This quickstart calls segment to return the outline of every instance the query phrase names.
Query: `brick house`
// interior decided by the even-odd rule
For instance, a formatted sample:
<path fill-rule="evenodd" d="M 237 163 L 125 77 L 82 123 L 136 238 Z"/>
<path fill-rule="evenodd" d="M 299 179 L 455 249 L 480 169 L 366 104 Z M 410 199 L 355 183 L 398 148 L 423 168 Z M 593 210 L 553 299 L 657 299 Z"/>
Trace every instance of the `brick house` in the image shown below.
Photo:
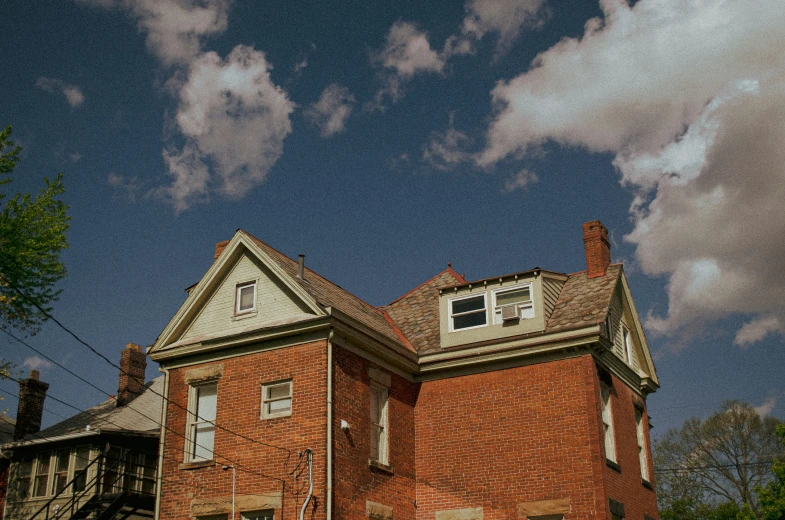
<path fill-rule="evenodd" d="M 658 519 L 652 470 L 646 397 L 659 383 L 621 264 L 611 264 L 607 229 L 597 220 L 583 225 L 587 270 L 567 275 L 538 268 L 470 283 L 450 267 L 388 305 L 375 308 L 312 271 L 243 231 L 216 246 L 215 260 L 148 352 L 163 368 L 167 398 L 156 518 L 218 520 L 370 519 L 381 520 L 585 520 Z"/>

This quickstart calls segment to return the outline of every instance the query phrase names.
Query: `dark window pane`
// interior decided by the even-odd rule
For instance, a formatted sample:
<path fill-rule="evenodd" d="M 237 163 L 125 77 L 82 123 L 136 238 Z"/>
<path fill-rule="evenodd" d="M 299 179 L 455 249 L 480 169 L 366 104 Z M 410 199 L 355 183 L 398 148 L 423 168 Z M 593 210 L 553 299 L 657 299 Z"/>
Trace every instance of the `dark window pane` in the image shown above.
<path fill-rule="evenodd" d="M 502 292 L 496 294 L 496 302 L 497 306 L 527 301 L 531 300 L 528 287 L 527 288 L 519 289 Z"/>
<path fill-rule="evenodd" d="M 480 310 L 485 308 L 484 295 L 481 295 L 476 297 L 464 299 L 452 302 L 452 314 L 458 314 L 475 310 Z"/>
<path fill-rule="evenodd" d="M 486 325 L 486 312 L 480 312 L 453 317 L 453 329 L 455 330 L 482 325 Z"/>

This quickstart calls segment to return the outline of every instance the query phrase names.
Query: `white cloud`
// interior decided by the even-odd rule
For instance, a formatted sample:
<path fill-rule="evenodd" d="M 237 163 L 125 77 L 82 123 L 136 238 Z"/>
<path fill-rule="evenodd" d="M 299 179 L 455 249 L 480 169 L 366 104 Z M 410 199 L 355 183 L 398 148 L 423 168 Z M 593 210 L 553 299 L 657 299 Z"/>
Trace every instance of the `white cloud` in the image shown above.
<path fill-rule="evenodd" d="M 207 37 L 222 33 L 226 28 L 231 0 L 218 0 L 207 2 L 196 0 L 80 0 L 93 5 L 123 9 L 136 19 L 140 30 L 146 33 L 148 48 L 175 73 L 167 85 L 177 98 L 178 104 L 173 126 L 184 138 L 183 145 L 175 145 L 170 141 L 162 153 L 172 184 L 153 190 L 154 194 L 171 202 L 177 213 L 187 209 L 195 203 L 208 201 L 213 191 L 231 198 L 239 198 L 264 181 L 268 172 L 282 155 L 284 138 L 291 132 L 290 114 L 295 108 L 285 91 L 272 82 L 269 71 L 272 67 L 264 53 L 244 45 L 237 45 L 225 59 L 214 52 L 205 52 L 202 47 Z"/>
<path fill-rule="evenodd" d="M 318 101 L 313 104 L 306 110 L 304 114 L 307 120 L 312 124 L 319 127 L 322 137 L 329 137 L 340 132 L 344 131 L 346 121 L 352 113 L 355 98 L 346 87 L 336 84 L 332 84 L 324 89 Z"/>
<path fill-rule="evenodd" d="M 547 11 L 543 0 L 468 0 L 465 6 L 467 14 L 463 22 L 462 34 L 473 38 L 480 39 L 490 32 L 498 33 L 497 53 L 505 52 L 517 39 L 524 28 L 537 26 L 541 24 L 547 15 Z"/>
<path fill-rule="evenodd" d="M 41 89 L 51 93 L 59 93 L 63 95 L 70 106 L 74 108 L 77 108 L 84 102 L 85 98 L 81 90 L 78 86 L 68 84 L 58 79 L 43 77 L 44 76 L 37 78 L 36 86 Z"/>
<path fill-rule="evenodd" d="M 263 182 L 268 172 L 282 154 L 284 138 L 291 132 L 290 115 L 295 106 L 282 89 L 272 83 L 269 72 L 270 67 L 263 53 L 239 44 L 224 61 L 214 52 L 203 53 L 191 66 L 188 76 L 179 93 L 179 104 L 175 120 L 179 130 L 186 138 L 187 143 L 181 151 L 168 151 L 164 154 L 171 176 L 176 180 L 167 193 L 178 210 L 188 209 L 193 201 L 204 200 L 203 194 L 212 189 L 232 198 L 242 197 L 254 187 Z"/>
<path fill-rule="evenodd" d="M 188 64 L 200 54 L 203 39 L 209 36 L 219 34 L 226 30 L 231 0 L 212 0 L 208 2 L 196 0 L 78 0 L 84 3 L 106 8 L 118 8 L 126 11 L 137 20 L 138 28 L 147 34 L 147 43 L 149 50 L 166 65 L 179 65 Z"/>
<path fill-rule="evenodd" d="M 128 177 L 120 175 L 114 172 L 110 172 L 107 177 L 107 183 L 125 198 L 132 202 L 135 202 L 142 189 L 142 185 L 136 176 Z"/>
<path fill-rule="evenodd" d="M 759 406 L 754 408 L 760 417 L 764 417 L 770 415 L 776 406 L 777 400 L 775 396 L 770 396 Z"/>
<path fill-rule="evenodd" d="M 51 368 L 53 366 L 52 363 L 38 356 L 33 356 L 28 358 L 23 361 L 22 366 L 28 368 L 32 370 L 36 370 L 40 371 L 42 370 Z"/>
<path fill-rule="evenodd" d="M 429 141 L 423 148 L 423 159 L 439 170 L 445 171 L 453 168 L 462 163 L 473 161 L 473 155 L 464 149 L 472 143 L 472 139 L 464 132 L 455 129 L 454 124 L 454 113 L 450 114 L 448 129 L 443 132 L 433 132 Z"/>
<path fill-rule="evenodd" d="M 737 331 L 734 344 L 743 348 L 745 348 L 763 339 L 770 334 L 783 332 L 783 328 L 782 324 L 778 318 L 774 316 L 768 316 L 759 318 L 746 323 Z"/>
<path fill-rule="evenodd" d="M 511 192 L 519 189 L 524 190 L 530 185 L 539 181 L 538 177 L 535 172 L 526 169 L 522 169 L 515 175 L 507 179 L 504 187 L 504 191 Z"/>
<path fill-rule="evenodd" d="M 487 145 L 476 162 L 488 166 L 510 155 L 519 156 L 550 140 L 596 152 L 612 152 L 623 183 L 635 193 L 631 211 L 636 227 L 625 239 L 637 247 L 636 258 L 644 273 L 668 277 L 668 313 L 648 320 L 649 327 L 664 334 L 690 329 L 734 313 L 775 317 L 785 323 L 785 272 L 780 268 L 785 254 L 785 216 L 782 211 L 785 189 L 785 65 L 780 51 L 785 45 L 785 4 L 777 0 L 759 0 L 756 4 L 694 0 L 641 0 L 631 7 L 623 0 L 601 0 L 605 20 L 590 20 L 582 39 L 564 39 L 535 59 L 530 70 L 511 80 L 499 82 L 492 93 L 496 111 L 487 133 Z M 739 341 L 751 338 L 758 327 L 749 327 Z"/>

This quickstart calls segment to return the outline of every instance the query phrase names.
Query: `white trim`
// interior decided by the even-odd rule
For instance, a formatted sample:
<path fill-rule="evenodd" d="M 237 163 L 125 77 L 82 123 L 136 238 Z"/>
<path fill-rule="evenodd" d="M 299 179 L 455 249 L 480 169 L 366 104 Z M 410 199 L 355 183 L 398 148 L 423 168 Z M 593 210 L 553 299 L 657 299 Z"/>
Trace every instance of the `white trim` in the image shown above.
<path fill-rule="evenodd" d="M 492 313 L 493 325 L 501 325 L 502 322 L 497 323 L 496 321 L 497 307 L 499 311 L 499 315 L 501 315 L 501 307 L 496 304 L 497 294 L 528 288 L 529 292 L 529 303 L 523 302 L 519 303 L 518 305 L 521 310 L 531 308 L 532 316 L 528 317 L 524 317 L 522 312 L 520 316 L 520 320 L 528 319 L 532 319 L 536 317 L 535 303 L 533 285 L 531 282 L 527 282 L 492 290 L 492 305 L 491 309 Z"/>
<path fill-rule="evenodd" d="M 448 308 L 449 332 L 456 332 L 470 330 L 488 326 L 488 307 L 487 290 L 480 294 L 471 294 L 463 296 L 449 298 L 447 303 Z M 457 329 L 454 328 L 454 323 L 453 319 L 456 315 L 453 312 L 452 307 L 454 302 L 478 297 L 482 297 L 483 301 L 485 316 L 485 322 L 484 324 L 468 327 L 464 327 Z M 457 316 L 462 316 L 472 314 L 479 314 L 480 310 L 469 311 L 457 314 Z"/>
<path fill-rule="evenodd" d="M 293 388 L 292 379 L 282 380 L 261 384 L 261 411 L 260 418 L 264 420 L 277 418 L 291 416 L 293 411 Z M 275 398 L 267 398 L 266 395 L 269 388 L 286 385 L 288 386 L 288 395 L 283 397 Z M 289 409 L 272 413 L 267 411 L 267 404 L 273 402 L 287 400 L 289 401 Z"/>
<path fill-rule="evenodd" d="M 256 312 L 257 302 L 257 295 L 258 279 L 248 281 L 239 283 L 236 284 L 235 293 L 235 316 L 238 317 L 250 313 Z M 242 309 L 240 308 L 242 299 L 241 294 L 242 290 L 248 287 L 253 287 L 252 305 L 250 308 Z"/>
<path fill-rule="evenodd" d="M 371 380 L 369 387 L 370 400 L 371 404 L 369 418 L 371 439 L 377 436 L 377 456 L 370 455 L 370 459 L 385 465 L 389 465 L 389 446 L 390 442 L 388 412 L 389 392 L 389 388 Z M 373 405 L 374 393 L 378 393 L 379 397 L 378 423 L 374 423 Z M 378 427 L 380 431 L 374 433 L 374 426 Z"/>
<path fill-rule="evenodd" d="M 195 455 L 197 440 L 196 429 L 198 425 L 204 424 L 215 423 L 217 416 L 217 380 L 214 379 L 189 385 L 189 389 L 185 437 L 186 435 L 184 462 L 187 463 L 214 459 L 215 437 L 215 425 L 213 424 L 213 443 L 210 449 L 212 457 L 210 459 L 198 458 Z M 212 419 L 205 419 L 200 415 L 196 415 L 201 412 L 198 409 L 198 397 L 199 389 L 214 386 L 216 393 L 216 417 Z M 198 447 L 206 451 L 207 447 L 204 444 L 200 443 Z"/>
<path fill-rule="evenodd" d="M 602 420 L 604 427 L 604 442 L 606 459 L 615 463 L 617 462 L 617 454 L 614 429 L 610 387 L 601 383 L 601 398 Z"/>
<path fill-rule="evenodd" d="M 644 411 L 636 407 L 635 410 L 637 440 L 639 452 L 639 461 L 641 477 L 645 481 L 650 482 L 651 480 L 649 472 L 648 457 L 648 451 L 645 437 L 643 419 Z"/>

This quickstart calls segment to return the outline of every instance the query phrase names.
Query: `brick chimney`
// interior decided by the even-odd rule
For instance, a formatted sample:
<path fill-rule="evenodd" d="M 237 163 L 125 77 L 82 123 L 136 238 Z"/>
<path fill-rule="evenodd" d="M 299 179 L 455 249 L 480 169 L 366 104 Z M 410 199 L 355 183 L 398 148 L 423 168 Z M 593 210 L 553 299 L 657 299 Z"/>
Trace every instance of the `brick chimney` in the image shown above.
<path fill-rule="evenodd" d="M 42 418 L 44 401 L 49 384 L 39 380 L 39 371 L 35 370 L 31 370 L 30 375 L 28 379 L 23 379 L 19 381 L 19 401 L 14 436 L 14 440 L 21 440 L 27 435 L 36 433 L 40 431 Z"/>
<path fill-rule="evenodd" d="M 607 228 L 598 220 L 587 222 L 582 225 L 587 271 L 587 277 L 591 279 L 597 277 L 604 276 L 611 260 L 610 255 L 610 247 Z"/>
<path fill-rule="evenodd" d="M 121 407 L 126 405 L 141 394 L 144 390 L 145 372 L 147 362 L 143 347 L 129 342 L 122 353 L 120 363 L 121 370 L 119 378 L 119 385 L 117 399 L 117 406 Z"/>
<path fill-rule="evenodd" d="M 223 251 L 230 241 L 228 240 L 220 242 L 219 241 L 216 245 L 215 250 L 215 254 L 214 259 L 217 259 L 219 256 Z"/>

